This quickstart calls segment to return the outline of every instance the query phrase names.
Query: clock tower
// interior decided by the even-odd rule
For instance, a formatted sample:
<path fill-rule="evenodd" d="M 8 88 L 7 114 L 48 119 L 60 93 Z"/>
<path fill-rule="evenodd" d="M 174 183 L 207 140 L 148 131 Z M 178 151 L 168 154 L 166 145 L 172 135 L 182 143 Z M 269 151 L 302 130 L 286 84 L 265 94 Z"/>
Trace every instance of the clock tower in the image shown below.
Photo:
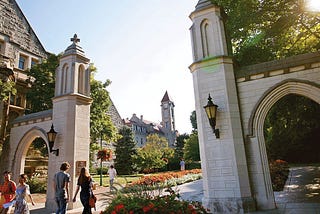
<path fill-rule="evenodd" d="M 174 108 L 174 104 L 172 100 L 169 96 L 167 91 L 166 91 L 161 101 L 161 108 L 162 122 L 163 130 L 168 140 L 169 146 L 173 146 L 175 141 L 175 134 L 176 136 L 175 129 L 175 123 Z"/>

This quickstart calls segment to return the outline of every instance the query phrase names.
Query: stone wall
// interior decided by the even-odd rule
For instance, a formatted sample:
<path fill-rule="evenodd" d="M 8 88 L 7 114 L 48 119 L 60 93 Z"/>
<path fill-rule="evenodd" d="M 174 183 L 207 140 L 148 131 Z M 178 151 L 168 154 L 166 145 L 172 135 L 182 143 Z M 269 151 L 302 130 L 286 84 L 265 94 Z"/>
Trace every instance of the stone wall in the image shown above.
<path fill-rule="evenodd" d="M 16 58 L 15 54 L 16 54 L 15 48 L 22 49 L 28 52 L 36 55 L 42 58 L 46 58 L 46 52 L 44 48 L 37 37 L 21 10 L 15 1 L 16 0 L 0 0 L 0 32 L 4 38 L 10 45 L 6 45 L 5 55 L 10 58 Z"/>

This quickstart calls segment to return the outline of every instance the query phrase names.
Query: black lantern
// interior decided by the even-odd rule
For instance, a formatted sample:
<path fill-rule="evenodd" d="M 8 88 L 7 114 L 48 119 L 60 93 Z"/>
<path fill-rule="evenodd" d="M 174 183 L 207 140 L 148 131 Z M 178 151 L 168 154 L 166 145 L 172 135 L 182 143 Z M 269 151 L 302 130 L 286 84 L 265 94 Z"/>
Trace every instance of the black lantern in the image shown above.
<path fill-rule="evenodd" d="M 49 149 L 51 154 L 52 152 L 56 154 L 57 157 L 59 154 L 59 149 L 55 149 L 55 150 L 53 149 L 54 143 L 57 133 L 54 129 L 53 123 L 49 132 L 47 132 L 47 133 L 49 144 Z"/>
<path fill-rule="evenodd" d="M 209 123 L 213 130 L 214 135 L 215 133 L 216 138 L 220 138 L 219 129 L 217 129 L 215 128 L 216 124 L 216 115 L 218 106 L 214 104 L 210 95 L 209 93 L 208 102 L 206 106 L 204 106 L 204 108 L 206 113 L 209 120 Z"/>

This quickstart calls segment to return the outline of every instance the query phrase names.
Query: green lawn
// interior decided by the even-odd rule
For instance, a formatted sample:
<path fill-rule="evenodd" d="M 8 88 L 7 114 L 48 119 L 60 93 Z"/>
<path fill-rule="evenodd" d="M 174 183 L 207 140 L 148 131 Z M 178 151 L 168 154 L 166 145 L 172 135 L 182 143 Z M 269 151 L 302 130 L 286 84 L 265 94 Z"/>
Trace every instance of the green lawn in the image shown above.
<path fill-rule="evenodd" d="M 120 183 L 122 186 L 126 186 L 128 184 L 132 183 L 132 182 L 137 180 L 143 176 L 143 174 L 137 174 L 133 175 L 121 175 L 117 176 L 115 181 L 116 183 Z M 102 178 L 102 186 L 107 187 L 109 187 L 109 177 L 107 175 L 103 175 Z M 92 175 L 93 179 L 96 183 L 100 184 L 100 175 Z"/>

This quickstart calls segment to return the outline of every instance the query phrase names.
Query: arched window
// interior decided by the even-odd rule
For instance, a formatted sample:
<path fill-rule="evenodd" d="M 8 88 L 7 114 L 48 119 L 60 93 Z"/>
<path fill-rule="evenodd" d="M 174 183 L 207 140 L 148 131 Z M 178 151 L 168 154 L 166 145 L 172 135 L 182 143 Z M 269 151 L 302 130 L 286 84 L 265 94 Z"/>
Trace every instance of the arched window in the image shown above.
<path fill-rule="evenodd" d="M 66 63 L 63 67 L 61 75 L 61 94 L 65 94 L 67 92 L 68 76 L 69 71 L 69 67 Z"/>
<path fill-rule="evenodd" d="M 85 70 L 83 65 L 81 65 L 79 66 L 78 77 L 78 93 L 82 94 L 86 94 L 86 85 Z"/>
<path fill-rule="evenodd" d="M 208 20 L 203 20 L 203 23 L 202 21 L 200 28 L 201 26 L 201 40 L 202 46 L 203 58 L 210 56 L 210 48 L 209 46 L 210 44 L 208 35 L 210 35 L 209 29 L 209 25 Z"/>

